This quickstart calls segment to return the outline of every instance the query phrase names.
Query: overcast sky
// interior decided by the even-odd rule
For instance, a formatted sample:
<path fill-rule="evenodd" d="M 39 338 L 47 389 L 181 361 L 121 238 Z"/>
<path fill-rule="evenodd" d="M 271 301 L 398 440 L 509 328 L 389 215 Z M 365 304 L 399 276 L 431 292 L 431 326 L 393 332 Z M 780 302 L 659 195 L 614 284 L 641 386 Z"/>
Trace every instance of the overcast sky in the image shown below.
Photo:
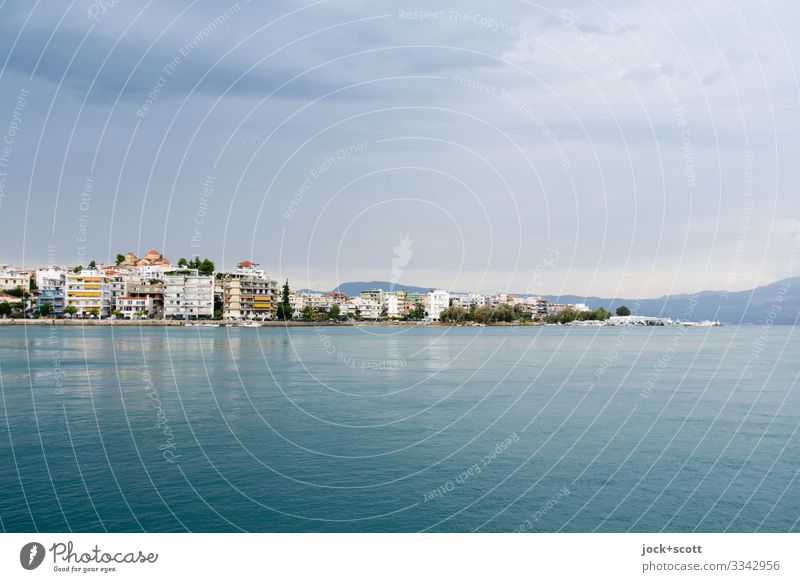
<path fill-rule="evenodd" d="M 458 290 L 646 296 L 705 289 L 745 289 L 795 273 L 800 199 L 798 50 L 798 9 L 795 2 L 577 2 L 543 5 L 514 0 L 495 6 L 485 2 L 283 1 L 230 3 L 224 1 L 47 0 L 0 3 L 0 134 L 0 261 L 33 266 L 50 262 L 70 264 L 157 248 L 173 261 L 199 253 L 227 267 L 249 258 L 298 287 L 329 289 L 344 281 L 377 279 Z"/>

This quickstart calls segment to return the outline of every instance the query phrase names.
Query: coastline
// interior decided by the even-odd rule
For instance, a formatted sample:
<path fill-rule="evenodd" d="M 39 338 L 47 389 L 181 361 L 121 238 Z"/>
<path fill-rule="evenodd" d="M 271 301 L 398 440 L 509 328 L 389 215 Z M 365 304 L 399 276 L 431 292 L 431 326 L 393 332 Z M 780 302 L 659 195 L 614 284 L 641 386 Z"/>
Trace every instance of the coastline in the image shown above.
<path fill-rule="evenodd" d="M 357 321 L 335 322 L 313 321 L 270 321 L 258 322 L 258 326 L 244 326 L 219 320 L 202 320 L 198 323 L 211 324 L 206 327 L 216 326 L 223 327 L 362 327 L 424 326 L 455 327 L 483 327 L 447 322 L 389 321 Z M 141 320 L 79 319 L 39 319 L 0 319 L 0 326 L 50 325 L 65 326 L 98 326 L 121 327 L 187 327 L 188 322 L 181 320 Z M 491 322 L 483 325 L 487 327 L 536 327 L 548 324 L 538 322 Z M 204 327 L 191 325 L 189 327 Z"/>

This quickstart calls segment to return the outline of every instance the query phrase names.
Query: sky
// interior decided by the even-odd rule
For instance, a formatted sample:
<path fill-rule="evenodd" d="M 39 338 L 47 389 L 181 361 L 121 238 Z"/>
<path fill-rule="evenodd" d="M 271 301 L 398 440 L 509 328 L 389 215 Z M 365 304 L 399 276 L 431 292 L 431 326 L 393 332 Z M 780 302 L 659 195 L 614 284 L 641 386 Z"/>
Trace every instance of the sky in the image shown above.
<path fill-rule="evenodd" d="M 112 260 L 119 253 L 158 250 L 171 260 L 196 255 L 212 258 L 220 269 L 249 258 L 296 288 L 329 289 L 344 281 L 379 280 L 465 291 L 648 297 L 704 289 L 742 290 L 797 274 L 800 169 L 796 147 L 800 118 L 798 7 L 790 1 L 746 2 L 715 1 L 662 3 L 625 1 L 546 3 L 510 0 L 495 6 L 485 2 L 325 1 L 223 1 L 42 0 L 0 2 L 0 260 L 27 267 Z"/>

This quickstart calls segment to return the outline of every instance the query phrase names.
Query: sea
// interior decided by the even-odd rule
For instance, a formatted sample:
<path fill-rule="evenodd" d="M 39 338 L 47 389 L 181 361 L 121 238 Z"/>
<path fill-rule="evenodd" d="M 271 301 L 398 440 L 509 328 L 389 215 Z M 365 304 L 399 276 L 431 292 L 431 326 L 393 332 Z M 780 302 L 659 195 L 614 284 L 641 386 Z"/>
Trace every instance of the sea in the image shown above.
<path fill-rule="evenodd" d="M 282 328 L 30 326 L 0 326 L 0 528 L 7 532 L 783 532 L 800 530 L 800 332 L 792 326 L 652 327 L 511 327 L 378 326 Z"/>

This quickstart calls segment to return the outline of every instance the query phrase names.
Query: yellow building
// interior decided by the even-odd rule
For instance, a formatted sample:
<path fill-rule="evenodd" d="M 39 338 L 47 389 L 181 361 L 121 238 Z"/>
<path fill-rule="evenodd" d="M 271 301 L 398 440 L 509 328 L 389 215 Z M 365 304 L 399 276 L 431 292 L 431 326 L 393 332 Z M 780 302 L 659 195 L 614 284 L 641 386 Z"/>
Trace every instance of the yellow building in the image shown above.
<path fill-rule="evenodd" d="M 83 270 L 78 273 L 68 273 L 66 277 L 65 300 L 66 307 L 73 306 L 76 310 L 76 316 L 82 316 L 97 315 L 101 317 L 106 317 L 110 315 L 111 307 L 111 293 L 107 276 L 95 270 Z"/>

